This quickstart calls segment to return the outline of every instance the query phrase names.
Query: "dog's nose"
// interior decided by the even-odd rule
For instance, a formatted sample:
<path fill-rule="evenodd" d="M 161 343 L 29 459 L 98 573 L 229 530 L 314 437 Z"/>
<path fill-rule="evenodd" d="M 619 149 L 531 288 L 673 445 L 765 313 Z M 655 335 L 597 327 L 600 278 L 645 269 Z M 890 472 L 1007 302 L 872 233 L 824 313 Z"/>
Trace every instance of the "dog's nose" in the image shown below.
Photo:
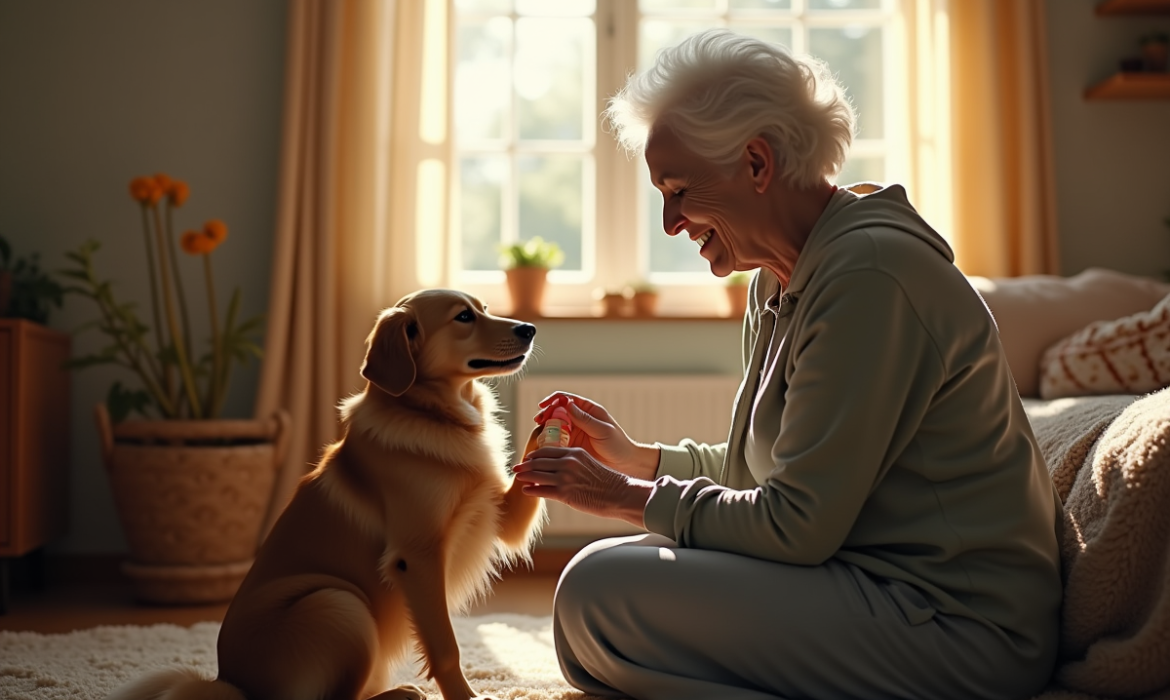
<path fill-rule="evenodd" d="M 516 326 L 514 329 L 515 334 L 524 340 L 530 340 L 536 335 L 536 328 L 533 324 L 524 323 Z"/>

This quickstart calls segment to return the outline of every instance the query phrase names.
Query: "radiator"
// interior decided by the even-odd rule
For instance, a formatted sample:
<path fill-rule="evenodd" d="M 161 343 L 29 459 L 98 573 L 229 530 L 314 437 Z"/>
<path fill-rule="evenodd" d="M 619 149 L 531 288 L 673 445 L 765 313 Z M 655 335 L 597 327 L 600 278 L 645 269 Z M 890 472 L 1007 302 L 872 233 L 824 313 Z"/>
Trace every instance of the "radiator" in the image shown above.
<path fill-rule="evenodd" d="M 564 391 L 588 398 L 604 406 L 632 439 L 642 442 L 677 443 L 685 438 L 712 444 L 724 442 L 729 432 L 732 408 L 741 378 L 737 375 L 692 374 L 688 375 L 639 374 L 635 375 L 535 375 L 526 377 L 518 383 L 511 430 L 521 449 L 533 426 L 532 417 L 538 409 L 538 402 L 555 391 Z M 550 518 L 544 532 L 546 542 L 560 538 L 585 538 L 636 533 L 641 531 L 623 522 L 584 514 L 552 501 L 547 504 Z"/>

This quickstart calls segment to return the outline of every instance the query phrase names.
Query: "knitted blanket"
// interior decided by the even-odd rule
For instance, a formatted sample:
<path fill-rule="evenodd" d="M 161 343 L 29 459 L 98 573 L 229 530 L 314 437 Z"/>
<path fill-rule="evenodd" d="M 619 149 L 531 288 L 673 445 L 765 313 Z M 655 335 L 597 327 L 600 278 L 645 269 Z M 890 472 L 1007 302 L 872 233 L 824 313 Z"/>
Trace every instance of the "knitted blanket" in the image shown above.
<path fill-rule="evenodd" d="M 1170 691 L 1170 388 L 1143 397 L 1111 396 L 1024 402 L 1037 438 L 1065 510 L 1060 540 L 1064 586 L 1060 656 L 1054 680 L 1063 690 L 1100 697 L 1129 698 Z"/>

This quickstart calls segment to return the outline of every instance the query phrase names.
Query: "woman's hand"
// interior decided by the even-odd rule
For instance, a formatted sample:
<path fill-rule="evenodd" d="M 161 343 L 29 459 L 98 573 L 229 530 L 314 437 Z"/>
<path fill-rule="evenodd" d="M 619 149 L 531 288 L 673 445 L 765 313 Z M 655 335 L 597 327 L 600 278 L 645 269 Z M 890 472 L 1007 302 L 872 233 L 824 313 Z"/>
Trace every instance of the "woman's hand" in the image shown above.
<path fill-rule="evenodd" d="M 528 454 L 524 461 L 513 467 L 516 480 L 523 484 L 522 493 L 561 502 L 579 511 L 603 517 L 621 519 L 644 528 L 643 513 L 653 487 L 651 482 L 633 478 L 602 465 L 591 453 L 580 447 L 545 447 Z"/>
<path fill-rule="evenodd" d="M 580 447 L 597 461 L 621 473 L 638 479 L 652 480 L 657 472 L 659 461 L 659 448 L 632 441 L 603 406 L 581 396 L 557 391 L 538 403 L 541 409 L 534 417 L 537 427 L 529 441 L 531 447 L 548 410 L 557 403 L 565 404 L 571 420 L 571 434 L 569 447 Z"/>

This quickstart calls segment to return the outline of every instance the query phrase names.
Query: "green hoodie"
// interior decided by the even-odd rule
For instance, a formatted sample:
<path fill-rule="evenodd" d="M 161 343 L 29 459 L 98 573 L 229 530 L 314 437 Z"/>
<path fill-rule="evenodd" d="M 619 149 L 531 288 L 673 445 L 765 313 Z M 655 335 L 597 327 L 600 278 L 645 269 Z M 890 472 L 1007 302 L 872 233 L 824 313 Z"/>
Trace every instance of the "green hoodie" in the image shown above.
<path fill-rule="evenodd" d="M 710 446 L 688 441 L 662 449 L 656 485 L 644 511 L 645 527 L 688 547 L 726 551 L 795 565 L 818 565 L 833 557 L 895 584 L 890 589 L 911 624 L 923 623 L 939 611 L 991 623 L 1024 653 L 1046 662 L 1055 658 L 1061 589 L 1057 536 L 1061 508 L 1017 393 L 993 320 L 984 303 L 954 264 L 950 246 L 918 216 L 899 185 L 864 196 L 838 189 L 812 231 L 785 291 L 771 272 L 762 269 L 753 280 L 743 336 L 745 377 L 738 393 L 728 443 Z"/>

